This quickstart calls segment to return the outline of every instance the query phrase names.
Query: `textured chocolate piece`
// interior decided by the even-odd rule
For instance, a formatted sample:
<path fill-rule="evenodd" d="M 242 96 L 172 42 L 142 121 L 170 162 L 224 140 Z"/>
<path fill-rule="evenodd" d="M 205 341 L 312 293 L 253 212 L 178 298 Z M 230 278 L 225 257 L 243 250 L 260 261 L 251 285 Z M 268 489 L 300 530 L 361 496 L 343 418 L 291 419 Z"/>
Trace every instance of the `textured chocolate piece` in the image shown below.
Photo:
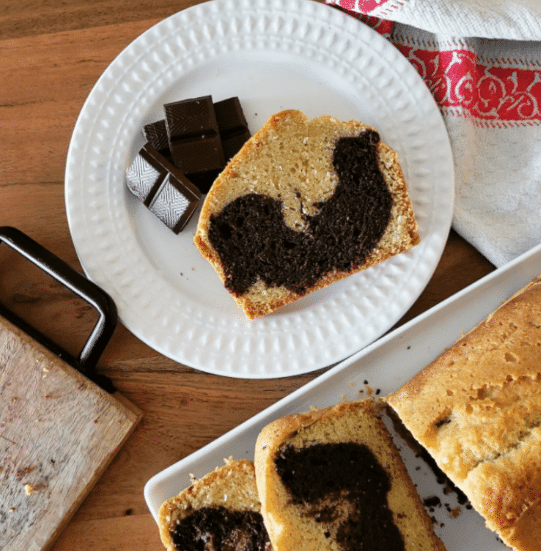
<path fill-rule="evenodd" d="M 165 120 L 164 119 L 148 124 L 143 127 L 143 134 L 146 140 L 156 151 L 170 162 L 172 162 L 171 152 L 169 146 L 169 142 Z"/>
<path fill-rule="evenodd" d="M 333 166 L 339 180 L 333 195 L 327 201 L 315 204 L 319 211 L 317 215 L 304 215 L 309 228 L 301 233 L 285 225 L 281 201 L 261 194 L 250 193 L 240 196 L 211 218 L 208 238 L 220 256 L 226 275 L 225 287 L 232 293 L 242 296 L 260 278 L 267 286 L 284 287 L 300 294 L 314 285 L 324 275 L 334 270 L 345 271 L 361 265 L 380 240 L 389 222 L 392 204 L 392 197 L 377 162 L 377 148 L 380 138 L 376 132 L 369 130 L 356 137 L 343 137 L 337 141 L 333 155 Z"/>
<path fill-rule="evenodd" d="M 239 98 L 235 96 L 215 103 L 214 106 L 224 153 L 226 163 L 235 155 L 250 137 L 250 131 L 240 103 Z"/>
<path fill-rule="evenodd" d="M 183 100 L 164 105 L 165 119 L 170 148 L 174 164 L 188 177 L 211 171 L 222 170 L 225 165 L 225 161 L 215 112 L 211 95 L 197 98 Z"/>
<path fill-rule="evenodd" d="M 206 96 L 199 98 L 191 99 L 165 104 L 166 118 L 143 126 L 143 136 L 161 155 L 178 168 L 182 170 L 188 179 L 204 193 L 208 192 L 213 182 L 228 162 L 241 148 L 251 135 L 238 97 L 232 97 L 213 104 L 211 96 Z M 210 157 L 206 156 L 206 147 L 216 148 L 219 141 L 223 154 L 223 158 L 218 158 L 212 149 Z M 211 106 L 214 110 L 215 126 Z M 174 136 L 169 135 L 174 132 Z"/>
<path fill-rule="evenodd" d="M 146 207 L 174 232 L 178 233 L 184 228 L 195 211 L 201 198 L 201 193 L 185 176 L 162 156 L 148 142 L 137 154 L 126 174 L 126 183 L 131 192 L 141 200 Z"/>

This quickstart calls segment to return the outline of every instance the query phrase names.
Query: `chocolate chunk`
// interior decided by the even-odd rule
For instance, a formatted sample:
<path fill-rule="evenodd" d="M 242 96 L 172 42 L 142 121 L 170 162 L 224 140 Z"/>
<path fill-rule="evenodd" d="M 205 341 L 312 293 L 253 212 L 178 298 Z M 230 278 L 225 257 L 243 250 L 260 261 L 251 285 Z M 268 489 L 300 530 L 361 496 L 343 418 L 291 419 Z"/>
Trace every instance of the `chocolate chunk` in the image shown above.
<path fill-rule="evenodd" d="M 196 98 L 165 104 L 166 118 L 143 126 L 143 134 L 148 142 L 164 157 L 183 172 L 190 181 L 199 188 L 202 193 L 206 193 L 227 162 L 235 155 L 250 137 L 250 132 L 238 97 L 232 97 L 212 104 L 211 96 Z M 222 155 L 218 152 L 221 147 Z"/>
<path fill-rule="evenodd" d="M 240 149 L 250 137 L 250 132 L 238 97 L 235 96 L 215 103 L 214 106 L 226 162 L 228 162 Z"/>
<path fill-rule="evenodd" d="M 235 96 L 215 103 L 214 107 L 224 156 L 225 166 L 251 136 L 239 99 Z M 190 178 L 204 194 L 208 191 L 223 168 L 221 170 L 209 171 L 196 174 L 190 174 Z"/>
<path fill-rule="evenodd" d="M 175 165 L 171 152 L 165 119 L 148 124 L 143 127 L 143 134 L 149 143 L 165 158 L 172 164 Z M 221 171 L 217 169 L 204 172 L 190 174 L 190 181 L 203 193 L 207 193 L 216 178 Z"/>
<path fill-rule="evenodd" d="M 225 286 L 232 294 L 243 295 L 259 278 L 268 286 L 283 286 L 300 295 L 311 287 L 324 275 L 334 270 L 345 271 L 361 265 L 379 241 L 390 221 L 392 197 L 377 162 L 377 148 L 380 138 L 376 132 L 369 130 L 356 137 L 346 137 L 338 139 L 333 154 L 333 167 L 339 179 L 333 195 L 326 201 L 315 204 L 319 211 L 317 215 L 306 215 L 308 230 L 301 232 L 291 229 L 284 221 L 281 201 L 261 194 L 250 193 L 237 198 L 230 203 L 219 213 L 211 217 L 209 239 L 220 256 L 226 272 Z"/>
<path fill-rule="evenodd" d="M 164 105 L 165 119 L 170 148 L 174 164 L 189 178 L 193 175 L 201 175 L 209 172 L 220 171 L 224 168 L 225 162 L 217 120 L 211 96 L 204 96 L 197 98 L 184 100 Z"/>
<path fill-rule="evenodd" d="M 318 522 L 324 525 L 330 536 L 334 537 L 339 548 L 345 551 L 368 549 L 376 551 L 403 551 L 406 547 L 388 504 L 388 494 L 391 488 L 391 482 L 387 471 L 382 467 L 373 453 L 366 445 L 350 442 L 316 444 L 298 449 L 286 444 L 281 447 L 275 458 L 276 469 L 293 502 L 303 506 L 308 510 L 305 514 L 311 516 Z M 345 516 L 340 511 L 345 508 L 336 506 L 345 502 L 349 513 Z"/>
<path fill-rule="evenodd" d="M 143 204 L 175 233 L 179 233 L 186 225 L 196 209 L 201 198 L 201 193 L 183 174 L 158 153 L 148 142 L 138 153 L 128 170 L 126 174 L 126 183 L 131 192 L 141 200 Z"/>
<path fill-rule="evenodd" d="M 164 119 L 148 124 L 143 127 L 143 134 L 146 140 L 156 151 L 170 162 L 172 162 L 171 152 L 169 146 L 169 142 L 165 120 Z"/>

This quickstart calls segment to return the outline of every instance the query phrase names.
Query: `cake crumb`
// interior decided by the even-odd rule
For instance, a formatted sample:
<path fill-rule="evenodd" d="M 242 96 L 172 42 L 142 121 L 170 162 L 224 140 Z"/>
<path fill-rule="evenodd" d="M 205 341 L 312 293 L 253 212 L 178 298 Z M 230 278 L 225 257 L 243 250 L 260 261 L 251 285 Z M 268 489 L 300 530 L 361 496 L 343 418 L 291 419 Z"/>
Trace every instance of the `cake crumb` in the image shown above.
<path fill-rule="evenodd" d="M 32 494 L 35 491 L 33 487 L 28 483 L 27 482 L 24 486 L 25 493 L 28 495 Z"/>
<path fill-rule="evenodd" d="M 461 513 L 461 508 L 459 507 L 455 507 L 455 508 L 451 510 L 450 516 L 453 518 L 457 518 Z"/>

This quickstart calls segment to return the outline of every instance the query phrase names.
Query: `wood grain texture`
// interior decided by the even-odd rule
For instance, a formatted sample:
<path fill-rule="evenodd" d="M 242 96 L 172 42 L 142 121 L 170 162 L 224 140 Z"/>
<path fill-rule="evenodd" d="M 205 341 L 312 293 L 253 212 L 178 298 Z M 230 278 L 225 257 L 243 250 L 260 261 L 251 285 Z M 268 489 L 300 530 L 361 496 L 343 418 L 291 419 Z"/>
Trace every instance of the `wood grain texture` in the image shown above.
<path fill-rule="evenodd" d="M 0 26 L 3 38 L 18 38 L 30 35 L 49 34 L 72 30 L 79 30 L 110 25 L 116 23 L 136 23 L 142 21 L 159 20 L 190 6 L 204 2 L 206 0 L 159 0 L 151 2 L 139 0 L 116 0 L 112 2 L 107 0 L 75 0 L 68 2 L 64 0 L 44 0 L 40 1 L 28 0 L 8 0 L 3 2 L 0 8 Z"/>
<path fill-rule="evenodd" d="M 14 225 L 80 271 L 80 266 L 69 233 L 64 204 L 63 186 L 66 155 L 75 122 L 86 98 L 104 69 L 132 40 L 162 18 L 199 2 L 190 0 L 156 0 L 150 3 L 122 0 L 8 0 L 0 5 L 0 116 L 2 131 L 0 154 L 0 225 Z M 201 373 L 167 359 L 140 341 L 119 324 L 98 365 L 98 370 L 111 378 L 121 394 L 142 409 L 145 416 L 93 488 L 53 547 L 54 551 L 86 549 L 128 551 L 163 551 L 157 529 L 143 499 L 143 486 L 151 476 L 209 442 L 318 376 L 322 371 L 279 380 L 237 380 Z M 18 277 L 25 265 L 5 259 L 0 246 L 0 300 L 16 308 L 18 313 L 68 347 L 75 346 L 93 324 L 92 313 L 77 299 L 52 283 Z M 493 270 L 493 266 L 453 231 L 429 285 L 398 325 L 413 317 Z"/>
<path fill-rule="evenodd" d="M 0 317 L 0 509 L 0 548 L 5 549 L 43 550 L 49 548 L 139 421 L 141 413 L 124 400 L 120 400 L 104 391 L 33 340 L 5 319 Z"/>

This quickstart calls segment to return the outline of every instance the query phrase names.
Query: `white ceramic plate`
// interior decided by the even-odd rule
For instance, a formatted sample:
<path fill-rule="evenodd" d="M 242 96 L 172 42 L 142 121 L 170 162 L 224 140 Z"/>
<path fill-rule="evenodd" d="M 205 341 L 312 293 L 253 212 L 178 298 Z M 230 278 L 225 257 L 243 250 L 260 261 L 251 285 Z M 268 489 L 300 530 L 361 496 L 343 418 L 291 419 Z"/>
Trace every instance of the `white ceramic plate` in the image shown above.
<path fill-rule="evenodd" d="M 395 391 L 500 305 L 505 300 L 541 273 L 541 245 L 499 269 L 382 338 L 213 442 L 154 476 L 144 487 L 147 504 L 155 519 L 162 502 L 177 494 L 190 484 L 190 473 L 199 478 L 223 463 L 223 459 L 228 457 L 253 459 L 255 445 L 258 434 L 267 423 L 284 415 L 309 410 L 312 406 L 324 407 L 338 403 L 344 398 L 351 401 L 367 395 L 368 387 L 383 396 Z M 446 493 L 445 486 L 438 482 L 434 473 L 422 459 L 418 458 L 408 445 L 395 434 L 390 423 L 391 430 L 422 500 L 436 495 L 442 504 L 429 512 L 436 520 L 435 529 L 449 551 L 461 551 L 468 549 L 479 551 L 508 551 L 507 547 L 497 540 L 496 535 L 485 527 L 483 519 L 476 512 L 461 505 L 455 493 Z M 450 510 L 459 507 L 460 516 L 451 518 Z"/>
<path fill-rule="evenodd" d="M 453 165 L 447 133 L 436 104 L 416 71 L 390 43 L 371 29 L 334 8 L 306 0 L 218 0 L 191 7 L 159 23 L 137 38 L 114 60 L 93 88 L 77 121 L 67 157 L 65 196 L 70 230 L 80 261 L 88 277 L 109 293 L 116 303 L 122 323 L 142 340 L 161 353 L 185 365 L 216 374 L 248 378 L 264 378 L 294 375 L 329 366 L 358 351 L 388 330 L 411 306 L 430 278 L 443 250 L 450 226 L 454 193 Z M 175 236 L 131 195 L 124 184 L 124 173 L 143 142 L 142 125 L 163 118 L 162 107 L 166 102 L 209 94 L 217 101 L 231 96 L 239 96 L 252 133 L 273 113 L 286 108 L 298 108 L 310 116 L 328 113 L 345 120 L 354 118 L 377 127 L 386 142 L 398 151 L 409 186 L 423 241 L 415 249 L 292 304 L 267 317 L 249 323 L 223 287 L 210 265 L 200 257 L 192 242 L 198 213 L 183 233 Z"/>

